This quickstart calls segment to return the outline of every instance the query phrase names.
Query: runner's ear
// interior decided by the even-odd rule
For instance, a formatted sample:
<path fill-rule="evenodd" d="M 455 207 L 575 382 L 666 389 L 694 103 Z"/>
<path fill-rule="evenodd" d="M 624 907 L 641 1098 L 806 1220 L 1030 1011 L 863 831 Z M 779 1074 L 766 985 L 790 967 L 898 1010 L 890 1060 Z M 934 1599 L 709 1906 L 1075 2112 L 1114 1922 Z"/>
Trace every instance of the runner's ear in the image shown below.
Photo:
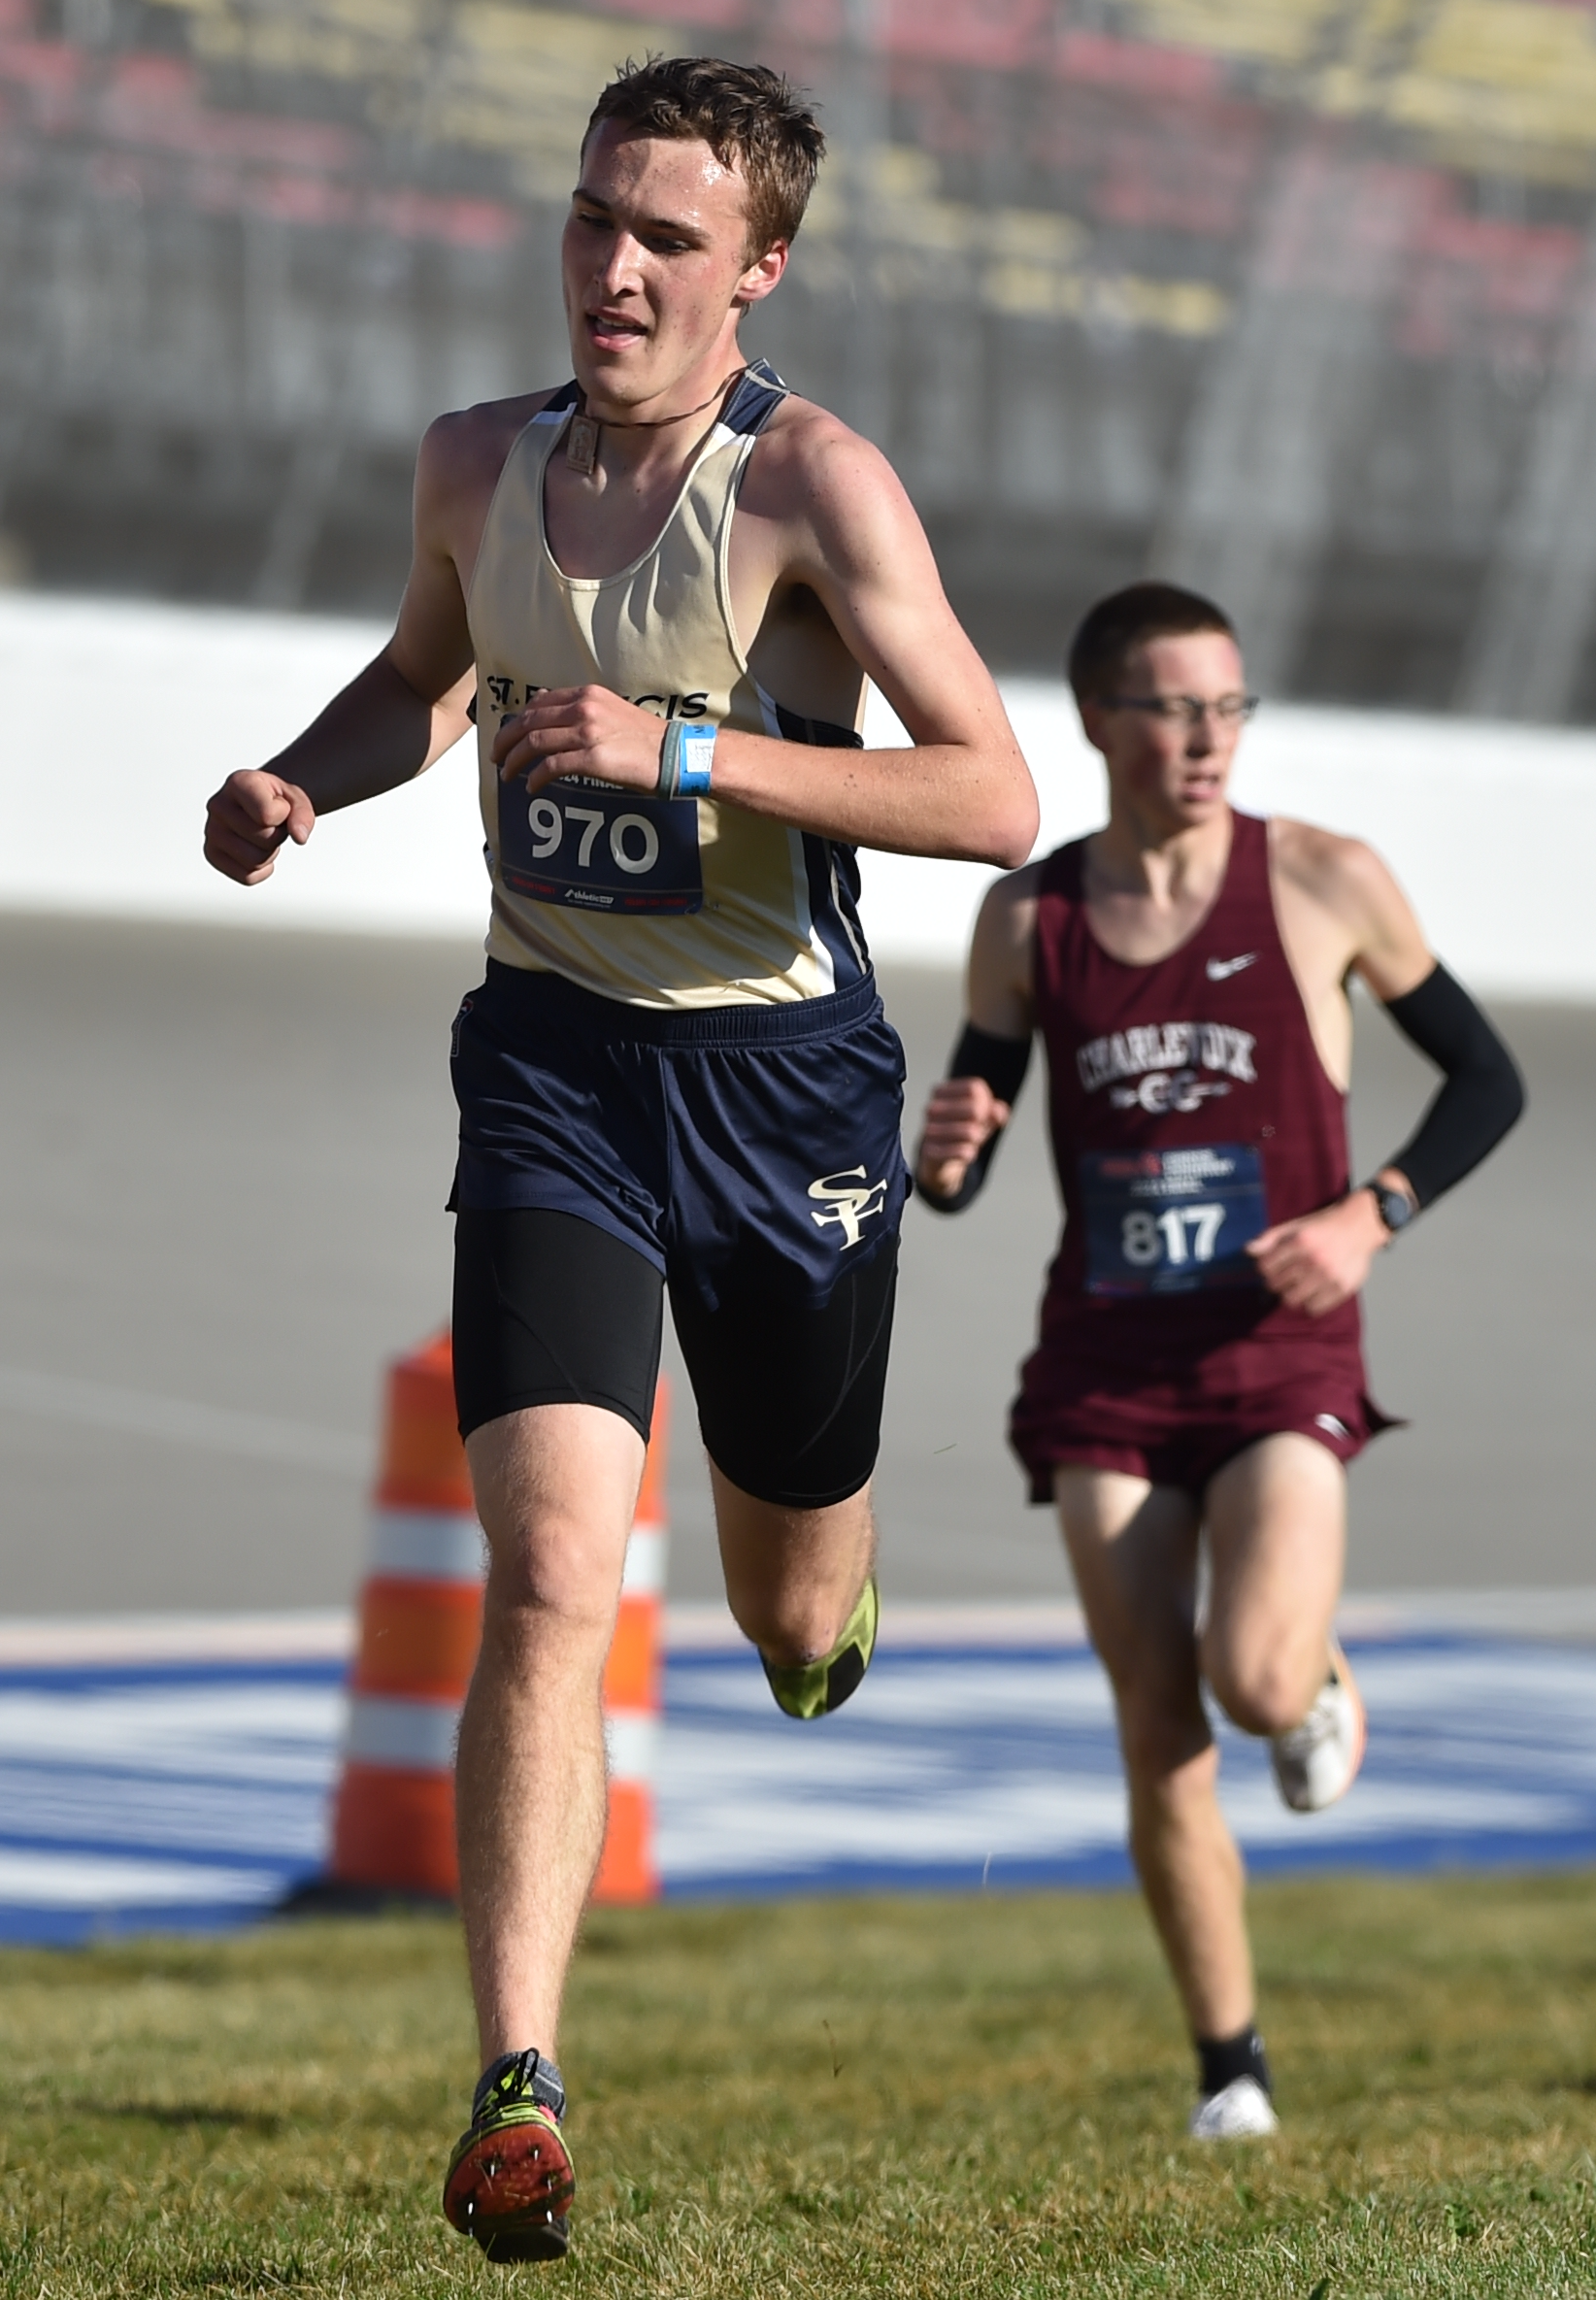
<path fill-rule="evenodd" d="M 761 301 L 773 291 L 784 274 L 789 254 L 787 242 L 778 241 L 758 258 L 747 267 L 738 284 L 734 302 L 744 307 Z"/>

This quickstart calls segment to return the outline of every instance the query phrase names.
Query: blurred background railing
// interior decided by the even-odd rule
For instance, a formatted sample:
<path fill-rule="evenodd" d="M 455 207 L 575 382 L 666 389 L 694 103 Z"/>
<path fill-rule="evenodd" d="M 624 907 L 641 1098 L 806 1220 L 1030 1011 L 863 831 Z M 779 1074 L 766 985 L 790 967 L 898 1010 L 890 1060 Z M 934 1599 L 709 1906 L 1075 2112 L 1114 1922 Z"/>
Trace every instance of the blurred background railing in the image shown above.
<path fill-rule="evenodd" d="M 440 408 L 564 378 L 556 233 L 591 95 L 627 52 L 702 49 L 777 63 L 820 95 L 835 150 L 786 285 L 749 331 L 798 386 L 837 408 L 889 450 L 929 524 L 959 611 L 1000 668 L 1055 667 L 1063 629 L 1093 593 L 1152 566 L 1214 589 L 1240 617 L 1257 683 L 1276 694 L 1591 723 L 1596 713 L 1596 11 L 1584 0 L 719 0 L 535 8 L 503 0 L 0 0 L 0 578 L 15 584 L 340 612 L 390 613 L 405 570 L 410 465 L 420 429 Z"/>

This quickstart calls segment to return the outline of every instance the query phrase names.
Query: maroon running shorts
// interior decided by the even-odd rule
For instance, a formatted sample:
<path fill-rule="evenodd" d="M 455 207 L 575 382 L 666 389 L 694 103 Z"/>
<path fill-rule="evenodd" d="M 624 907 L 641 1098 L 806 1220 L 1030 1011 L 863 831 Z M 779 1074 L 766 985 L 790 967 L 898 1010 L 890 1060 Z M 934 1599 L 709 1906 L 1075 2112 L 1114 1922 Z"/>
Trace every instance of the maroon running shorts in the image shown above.
<path fill-rule="evenodd" d="M 1309 1436 L 1347 1463 L 1382 1429 L 1399 1426 L 1368 1397 L 1361 1350 L 1354 1338 L 1347 1342 L 1280 1335 L 1228 1338 L 1197 1353 L 1149 1357 L 1129 1364 L 1090 1350 L 1088 1335 L 1054 1336 L 1026 1361 L 1011 1417 L 1011 1443 L 1029 1476 L 1032 1503 L 1052 1503 L 1054 1468 L 1069 1464 L 1117 1471 L 1184 1489 L 1199 1499 L 1214 1475 L 1237 1454 L 1266 1436 L 1293 1432 Z"/>

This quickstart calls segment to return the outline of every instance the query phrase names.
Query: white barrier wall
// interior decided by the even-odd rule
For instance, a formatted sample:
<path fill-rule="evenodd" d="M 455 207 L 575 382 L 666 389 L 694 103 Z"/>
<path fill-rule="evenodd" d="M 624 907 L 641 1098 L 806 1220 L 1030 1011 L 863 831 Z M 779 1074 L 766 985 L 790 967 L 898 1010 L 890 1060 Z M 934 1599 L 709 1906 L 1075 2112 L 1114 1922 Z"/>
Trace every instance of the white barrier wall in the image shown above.
<path fill-rule="evenodd" d="M 268 886 L 239 890 L 205 868 L 198 845 L 204 799 L 230 769 L 269 757 L 385 639 L 382 625 L 12 595 L 0 596 L 0 907 L 199 919 L 257 925 L 478 935 L 486 906 L 472 759 L 464 744 L 417 783 L 318 825 L 307 850 L 287 854 Z M 1300 815 L 1377 844 L 1407 886 L 1440 953 L 1480 989 L 1523 996 L 1596 997 L 1596 909 L 1583 877 L 1596 844 L 1596 733 L 1281 706 L 1266 708 L 1244 739 L 1234 792 L 1243 807 Z M 866 928 L 880 955 L 956 961 L 990 870 L 873 853 L 863 856 Z M 1101 772 L 1061 683 L 1007 681 L 1004 693 L 1043 798 L 1043 850 L 1101 818 Z M 874 741 L 904 739 L 876 697 L 868 727 Z"/>
<path fill-rule="evenodd" d="M 235 767 L 259 764 L 284 744 L 386 640 L 383 625 L 10 595 L 0 596 L 0 784 L 6 834 L 0 845 L 0 905 L 280 926 L 480 934 L 486 901 L 472 762 L 463 745 L 430 775 L 372 805 L 320 820 L 307 849 L 285 858 L 268 885 L 243 890 L 207 868 L 200 850 L 205 799 Z"/>

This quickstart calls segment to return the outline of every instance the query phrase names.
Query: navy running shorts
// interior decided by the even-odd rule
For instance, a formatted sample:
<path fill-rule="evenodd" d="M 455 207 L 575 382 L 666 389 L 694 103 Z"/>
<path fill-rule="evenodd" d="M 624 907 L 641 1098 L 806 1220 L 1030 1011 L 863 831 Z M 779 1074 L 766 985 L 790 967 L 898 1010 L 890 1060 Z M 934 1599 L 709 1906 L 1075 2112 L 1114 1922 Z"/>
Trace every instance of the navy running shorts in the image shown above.
<path fill-rule="evenodd" d="M 864 1484 L 878 1450 L 899 1227 L 909 1181 L 900 1144 L 903 1052 L 871 982 L 815 1002 L 664 1013 L 603 999 L 556 976 L 489 962 L 485 983 L 463 1001 L 454 1028 L 450 1065 L 460 1115 L 455 1346 L 461 1422 L 466 1431 L 518 1406 L 567 1398 L 606 1404 L 644 1429 L 658 1346 L 643 1296 L 668 1285 L 711 1458 L 743 1489 L 788 1507 L 823 1507 Z M 489 1218 L 533 1213 L 569 1217 L 604 1237 L 609 1253 L 566 1229 Z"/>

